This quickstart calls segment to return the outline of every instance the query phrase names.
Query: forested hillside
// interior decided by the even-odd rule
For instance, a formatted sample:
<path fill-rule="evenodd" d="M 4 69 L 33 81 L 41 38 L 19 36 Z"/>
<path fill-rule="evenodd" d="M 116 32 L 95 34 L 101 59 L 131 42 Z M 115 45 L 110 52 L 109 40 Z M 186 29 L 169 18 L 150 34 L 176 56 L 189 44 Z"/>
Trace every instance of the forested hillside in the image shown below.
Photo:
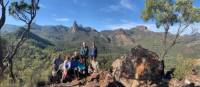
<path fill-rule="evenodd" d="M 0 87 L 27 87 L 54 86 L 59 87 L 72 86 L 71 84 L 77 83 L 75 86 L 98 87 L 130 87 L 184 87 L 200 86 L 200 52 L 200 31 L 199 33 L 200 12 L 199 3 L 194 0 L 141 0 L 137 1 L 131 0 L 111 0 L 107 1 L 102 0 L 95 2 L 91 0 L 80 4 L 81 0 L 64 1 L 30 0 L 1 0 L 0 3 L 0 59 Z"/>

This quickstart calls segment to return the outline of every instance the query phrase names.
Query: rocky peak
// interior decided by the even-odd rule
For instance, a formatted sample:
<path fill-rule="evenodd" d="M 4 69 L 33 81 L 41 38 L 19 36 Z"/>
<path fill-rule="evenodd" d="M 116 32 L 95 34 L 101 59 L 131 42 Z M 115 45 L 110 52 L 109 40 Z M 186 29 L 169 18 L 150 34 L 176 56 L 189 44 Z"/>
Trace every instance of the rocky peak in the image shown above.
<path fill-rule="evenodd" d="M 119 30 L 118 28 L 115 32 L 115 34 L 119 35 L 124 34 L 125 34 L 125 32 L 121 27 Z"/>
<path fill-rule="evenodd" d="M 75 20 L 71 29 L 71 32 L 77 32 L 79 28 L 79 27 L 76 21 Z"/>
<path fill-rule="evenodd" d="M 92 32 L 90 31 L 98 32 L 96 30 L 90 27 L 83 27 L 82 25 L 78 25 L 76 21 L 74 21 L 73 25 L 70 30 L 70 32 L 74 33 L 75 32 L 81 31 L 86 32 Z"/>
<path fill-rule="evenodd" d="M 139 25 L 134 28 L 144 31 L 147 31 L 149 29 L 145 26 L 143 25 Z"/>

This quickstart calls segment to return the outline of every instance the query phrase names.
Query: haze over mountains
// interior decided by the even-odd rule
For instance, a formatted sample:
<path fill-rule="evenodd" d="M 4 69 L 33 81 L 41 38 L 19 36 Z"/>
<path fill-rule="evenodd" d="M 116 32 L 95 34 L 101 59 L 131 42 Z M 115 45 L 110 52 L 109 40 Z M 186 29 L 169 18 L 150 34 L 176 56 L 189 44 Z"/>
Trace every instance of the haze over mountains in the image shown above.
<path fill-rule="evenodd" d="M 151 30 L 147 27 L 142 25 L 133 27 L 134 28 L 128 29 L 123 29 L 123 28 L 112 30 L 97 31 L 96 29 L 89 27 L 85 27 L 80 25 L 75 21 L 73 25 L 70 27 L 65 26 L 61 25 L 53 26 L 43 26 L 35 24 L 32 24 L 32 28 L 30 33 L 29 34 L 29 38 L 30 38 L 29 42 L 32 41 L 32 43 L 37 43 L 37 46 L 40 47 L 45 48 L 50 46 L 51 47 L 58 48 L 62 50 L 67 50 L 71 49 L 76 50 L 80 47 L 81 42 L 85 41 L 89 45 L 94 41 L 102 52 L 113 51 L 118 53 L 119 52 L 123 53 L 128 51 L 130 47 L 132 47 L 139 44 L 147 48 L 157 52 L 160 52 L 161 40 L 162 34 L 163 33 L 150 31 Z M 180 40 L 176 46 L 170 54 L 171 55 L 176 55 L 180 53 L 181 54 L 186 55 L 190 57 L 198 57 L 200 56 L 198 53 L 200 50 L 200 43 L 199 45 L 200 40 L 200 36 L 199 32 L 191 35 L 185 35 L 180 38 Z M 20 34 L 18 29 L 24 30 L 19 26 L 13 25 L 5 25 L 2 30 L 7 33 L 8 36 L 14 32 L 16 36 L 17 35 L 16 33 Z M 170 34 L 169 38 L 173 39 L 174 35 Z"/>

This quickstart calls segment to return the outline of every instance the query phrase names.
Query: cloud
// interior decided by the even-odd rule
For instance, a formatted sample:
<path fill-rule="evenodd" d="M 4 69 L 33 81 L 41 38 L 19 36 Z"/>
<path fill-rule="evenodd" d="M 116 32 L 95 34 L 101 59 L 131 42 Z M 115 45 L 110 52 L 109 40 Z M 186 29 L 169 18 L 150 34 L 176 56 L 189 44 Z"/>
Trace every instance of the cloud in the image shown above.
<path fill-rule="evenodd" d="M 128 29 L 133 28 L 137 26 L 142 25 L 146 26 L 148 29 L 148 30 L 156 32 L 164 32 L 164 30 L 161 26 L 161 28 L 157 28 L 155 24 L 153 23 L 140 23 L 134 22 L 127 20 L 121 20 L 121 23 L 108 25 L 107 24 L 106 29 L 112 29 L 110 30 L 122 28 L 124 29 Z M 196 32 L 200 32 L 200 26 L 199 28 L 200 24 L 200 23 L 196 23 L 192 25 L 187 28 L 181 35 L 187 34 L 191 34 L 193 29 L 195 29 Z M 176 34 L 177 33 L 178 25 L 175 25 L 171 27 L 169 32 L 173 34 Z"/>
<path fill-rule="evenodd" d="M 99 10 L 106 12 L 111 12 L 115 11 L 124 12 L 124 9 L 132 10 L 133 11 L 135 7 L 133 6 L 133 2 L 130 1 L 132 0 L 119 0 L 119 2 L 112 4 L 108 6 L 104 7 L 101 9 Z"/>
<path fill-rule="evenodd" d="M 121 20 L 122 23 L 108 25 L 107 24 L 106 29 L 108 29 L 112 30 L 121 28 L 125 29 L 129 29 L 133 28 L 137 26 L 143 25 L 147 27 L 148 29 L 148 30 L 156 32 L 161 32 L 165 31 L 161 28 L 157 28 L 155 24 L 151 23 L 139 23 L 126 20 Z"/>
<path fill-rule="evenodd" d="M 42 8 L 48 8 L 43 4 L 39 4 L 39 7 Z"/>
<path fill-rule="evenodd" d="M 115 24 L 107 25 L 106 28 L 111 29 L 118 29 L 119 28 L 128 29 L 132 28 L 136 26 L 143 25 L 148 27 L 148 29 L 151 29 L 153 31 L 158 31 L 158 30 L 155 25 L 156 24 L 148 23 L 139 23 L 128 20 L 123 19 L 119 21 L 122 23 Z"/>
<path fill-rule="evenodd" d="M 117 11 L 121 8 L 117 5 L 111 5 L 110 4 L 109 9 L 115 11 Z"/>
<path fill-rule="evenodd" d="M 147 22 L 149 23 L 145 22 L 135 22 L 129 19 L 124 19 L 118 20 L 118 23 L 112 21 L 115 21 L 112 19 L 106 19 L 104 23 L 107 23 L 107 26 L 106 24 L 104 29 L 107 29 L 112 30 L 121 28 L 125 29 L 129 29 L 133 28 L 137 26 L 143 25 L 147 27 L 148 29 L 148 30 L 156 32 L 164 32 L 164 31 L 163 27 L 157 28 L 155 22 Z M 198 32 L 200 33 L 200 23 L 193 23 L 195 24 L 191 24 L 181 35 L 187 34 L 191 34 L 193 31 Z M 178 26 L 179 28 L 178 24 L 173 24 L 175 25 L 171 26 L 169 32 L 173 34 L 176 34 L 178 30 Z M 182 28 L 184 27 L 183 25 Z"/>
<path fill-rule="evenodd" d="M 55 18 L 56 21 L 64 22 L 65 21 L 69 21 L 69 18 Z"/>
<path fill-rule="evenodd" d="M 115 4 L 108 6 L 109 7 L 101 8 L 100 11 L 105 12 L 111 12 L 120 11 L 121 7 L 118 5 L 113 5 Z"/>
<path fill-rule="evenodd" d="M 121 28 L 128 29 L 134 27 L 136 24 L 132 22 L 128 23 L 117 24 L 107 25 L 107 28 L 110 29 L 116 29 Z"/>
<path fill-rule="evenodd" d="M 121 6 L 130 10 L 133 10 L 134 9 L 133 4 L 130 0 L 120 0 L 120 4 Z"/>
<path fill-rule="evenodd" d="M 200 27 L 200 23 L 196 23 L 192 24 L 185 29 L 181 34 L 181 35 L 188 34 L 192 34 L 194 32 L 200 32 L 199 29 L 200 31 L 199 27 L 200 29 L 199 25 Z M 171 25 L 169 32 L 173 34 L 177 34 L 177 33 L 179 26 L 180 25 L 176 24 L 172 26 Z M 181 29 L 182 29 L 186 26 L 182 26 Z M 162 29 L 164 30 L 165 29 L 161 28 Z"/>

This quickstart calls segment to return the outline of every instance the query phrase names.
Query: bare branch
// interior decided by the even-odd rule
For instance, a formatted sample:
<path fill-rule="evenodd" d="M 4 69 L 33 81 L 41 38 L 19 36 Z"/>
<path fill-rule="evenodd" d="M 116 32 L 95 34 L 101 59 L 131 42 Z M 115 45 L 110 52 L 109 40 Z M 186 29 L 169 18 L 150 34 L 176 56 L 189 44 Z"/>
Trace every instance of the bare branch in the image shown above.
<path fill-rule="evenodd" d="M 32 13 L 26 10 L 22 10 L 25 12 L 30 15 Z"/>
<path fill-rule="evenodd" d="M 185 31 L 185 28 L 186 30 L 188 26 L 189 28 L 189 24 L 186 24 L 188 25 L 184 25 L 186 26 L 181 29 L 179 29 L 177 33 L 175 38 L 169 48 L 170 49 L 176 44 L 177 40 L 181 34 Z"/>
<path fill-rule="evenodd" d="M 6 8 L 9 3 L 9 0 L 8 0 L 5 5 Z"/>
<path fill-rule="evenodd" d="M 189 27 L 189 23 L 184 25 L 183 29 L 182 27 L 182 23 L 179 23 L 179 26 L 175 37 L 171 44 L 169 46 L 164 52 L 162 56 L 164 58 L 168 52 L 177 42 L 177 40 L 180 36 L 185 30 L 186 29 Z"/>
<path fill-rule="evenodd" d="M 16 18 L 26 23 L 27 24 L 28 23 L 26 19 L 23 19 L 22 16 L 21 18 L 19 14 L 15 12 L 15 16 L 18 17 Z"/>

